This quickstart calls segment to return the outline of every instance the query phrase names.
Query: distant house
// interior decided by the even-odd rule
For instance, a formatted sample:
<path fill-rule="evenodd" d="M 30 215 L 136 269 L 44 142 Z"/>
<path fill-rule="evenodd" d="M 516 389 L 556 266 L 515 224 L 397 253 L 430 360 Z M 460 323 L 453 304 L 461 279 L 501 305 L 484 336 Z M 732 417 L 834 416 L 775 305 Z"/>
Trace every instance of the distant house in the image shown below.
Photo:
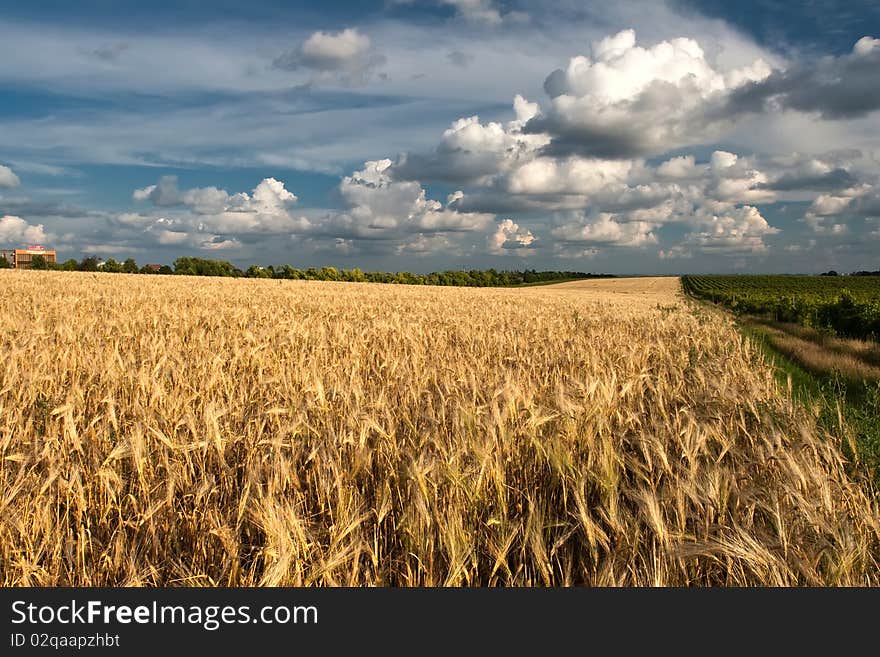
<path fill-rule="evenodd" d="M 162 267 L 162 264 L 155 264 L 152 263 L 144 265 L 144 269 L 151 273 L 159 273 Z"/>
<path fill-rule="evenodd" d="M 53 250 L 46 250 L 43 246 L 37 245 L 31 245 L 24 249 L 4 250 L 0 251 L 0 257 L 6 260 L 10 265 L 16 269 L 30 269 L 33 257 L 38 256 L 42 257 L 46 263 L 52 265 L 56 264 L 56 252 Z"/>

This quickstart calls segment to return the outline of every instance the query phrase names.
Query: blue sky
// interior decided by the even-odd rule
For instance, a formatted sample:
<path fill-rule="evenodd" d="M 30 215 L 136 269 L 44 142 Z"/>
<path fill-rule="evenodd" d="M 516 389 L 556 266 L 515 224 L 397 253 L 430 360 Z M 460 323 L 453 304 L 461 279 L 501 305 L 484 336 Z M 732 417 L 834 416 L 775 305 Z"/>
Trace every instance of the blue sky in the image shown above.
<path fill-rule="evenodd" d="M 167 263 L 184 254 L 237 262 L 423 271 L 451 268 L 557 268 L 626 273 L 849 270 L 880 267 L 880 8 L 874 3 L 819 1 L 801 3 L 700 1 L 608 3 L 471 0 L 386 1 L 342 3 L 198 2 L 0 2 L 0 245 L 45 242 L 64 258 L 91 255 Z"/>

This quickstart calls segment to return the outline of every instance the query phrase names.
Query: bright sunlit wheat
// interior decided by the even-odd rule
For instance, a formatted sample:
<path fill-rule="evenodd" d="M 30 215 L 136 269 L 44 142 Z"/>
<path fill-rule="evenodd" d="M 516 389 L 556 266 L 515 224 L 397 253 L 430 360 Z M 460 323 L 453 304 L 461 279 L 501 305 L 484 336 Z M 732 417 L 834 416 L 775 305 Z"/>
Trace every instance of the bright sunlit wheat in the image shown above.
<path fill-rule="evenodd" d="M 819 431 L 809 411 L 791 403 L 758 354 L 721 313 L 693 311 L 677 293 L 677 279 L 611 280 L 526 289 L 461 289 L 335 283 L 0 271 L 0 582 L 5 585 L 699 585 L 880 584 L 880 529 L 876 499 L 866 483 L 850 480 L 836 439 Z"/>

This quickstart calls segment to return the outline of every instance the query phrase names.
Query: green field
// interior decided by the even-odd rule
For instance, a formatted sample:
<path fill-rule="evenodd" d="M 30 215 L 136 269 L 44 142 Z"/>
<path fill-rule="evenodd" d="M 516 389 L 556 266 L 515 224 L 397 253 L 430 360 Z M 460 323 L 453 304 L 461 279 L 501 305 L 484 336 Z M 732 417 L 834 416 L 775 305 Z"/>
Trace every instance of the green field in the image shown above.
<path fill-rule="evenodd" d="M 762 316 L 780 322 L 796 323 L 819 329 L 830 330 L 840 336 L 873 339 L 880 335 L 880 277 L 867 276 L 728 275 L 724 276 L 684 276 L 681 281 L 685 292 L 695 297 L 721 304 L 739 314 Z"/>

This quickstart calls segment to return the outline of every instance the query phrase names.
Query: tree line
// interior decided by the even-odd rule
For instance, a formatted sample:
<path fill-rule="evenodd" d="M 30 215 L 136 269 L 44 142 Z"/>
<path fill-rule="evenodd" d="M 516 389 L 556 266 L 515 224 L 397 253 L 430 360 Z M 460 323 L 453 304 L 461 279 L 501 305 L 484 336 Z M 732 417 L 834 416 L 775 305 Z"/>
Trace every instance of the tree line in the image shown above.
<path fill-rule="evenodd" d="M 79 261 L 71 259 L 59 264 L 49 263 L 43 256 L 35 255 L 31 262 L 31 269 L 98 272 L 233 277 L 302 280 L 391 283 L 417 285 L 487 287 L 537 284 L 591 278 L 611 278 L 611 274 L 571 271 L 538 271 L 534 269 L 519 271 L 489 269 L 485 270 L 452 270 L 422 274 L 407 272 L 371 272 L 358 269 L 339 269 L 330 266 L 301 269 L 287 265 L 262 267 L 254 264 L 243 270 L 227 261 L 190 257 L 182 257 L 175 260 L 173 266 L 163 265 L 146 265 L 140 268 L 134 259 L 128 258 L 121 263 L 111 258 L 103 262 L 93 255 Z M 6 261 L 0 258 L 0 267 Z"/>
<path fill-rule="evenodd" d="M 75 259 L 70 259 L 62 263 L 51 263 L 43 255 L 34 255 L 31 260 L 30 268 L 38 270 L 83 271 L 89 272 L 132 273 L 152 274 L 150 273 L 171 274 L 175 273 L 171 267 L 164 265 L 155 270 L 148 265 L 139 268 L 134 259 L 129 258 L 120 263 L 111 258 L 102 262 L 97 256 L 88 256 L 79 261 Z M 11 266 L 4 258 L 0 258 L 0 269 L 10 268 Z"/>

